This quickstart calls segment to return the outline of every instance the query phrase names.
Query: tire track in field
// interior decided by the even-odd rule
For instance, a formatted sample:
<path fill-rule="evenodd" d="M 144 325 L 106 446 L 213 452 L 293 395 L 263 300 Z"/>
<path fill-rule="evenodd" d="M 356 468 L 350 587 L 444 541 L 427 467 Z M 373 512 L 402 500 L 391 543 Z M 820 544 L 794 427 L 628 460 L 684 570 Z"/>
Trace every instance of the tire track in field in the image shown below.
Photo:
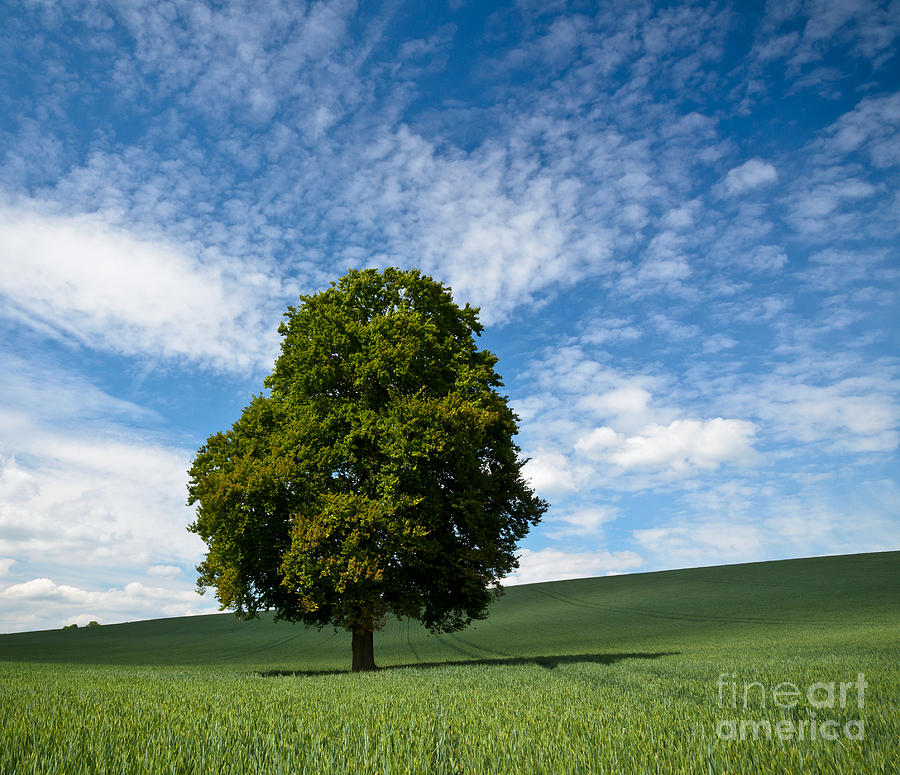
<path fill-rule="evenodd" d="M 470 660 L 475 659 L 484 658 L 484 655 L 478 653 L 479 647 L 469 643 L 459 638 L 453 633 L 445 633 L 447 634 L 438 635 L 437 639 L 439 643 L 448 647 L 457 653 L 462 655 Z M 459 643 L 469 647 L 469 650 L 464 649 Z M 474 647 L 475 651 L 471 651 Z"/>
<path fill-rule="evenodd" d="M 407 617 L 406 622 L 407 625 L 406 630 L 407 645 L 408 644 L 410 650 L 418 663 L 422 661 L 418 653 L 412 643 L 411 634 L 411 621 Z"/>
<path fill-rule="evenodd" d="M 308 633 L 307 629 L 301 629 L 296 632 L 276 641 L 273 641 L 254 648 L 242 649 L 231 652 L 227 652 L 223 659 L 237 659 L 246 654 L 257 654 L 272 649 L 276 649 L 293 641 Z M 308 654 L 318 651 L 323 651 L 327 645 L 339 634 L 335 631 L 322 641 L 317 643 L 311 648 L 305 650 L 304 654 Z"/>
<path fill-rule="evenodd" d="M 601 611 L 630 614 L 668 620 L 704 623 L 769 624 L 816 624 L 832 626 L 851 624 L 870 624 L 868 620 L 849 621 L 844 618 L 837 620 L 827 620 L 817 617 L 812 620 L 799 620 L 795 618 L 765 618 L 745 616 L 735 616 L 727 617 L 723 616 L 691 614 L 606 604 L 591 603 L 581 600 L 551 593 L 545 590 L 533 590 L 552 599 L 571 605 Z"/>
<path fill-rule="evenodd" d="M 303 633 L 302 631 L 286 636 L 285 638 L 275 641 L 253 648 L 240 649 L 233 652 L 226 652 L 221 659 L 226 660 L 237 659 L 244 655 L 251 654 L 258 654 L 265 651 L 278 648 L 300 637 Z"/>
<path fill-rule="evenodd" d="M 511 658 L 515 655 L 506 652 L 490 649 L 467 640 L 454 633 L 449 633 L 449 636 L 470 648 L 478 650 L 486 654 L 495 655 L 498 657 Z"/>

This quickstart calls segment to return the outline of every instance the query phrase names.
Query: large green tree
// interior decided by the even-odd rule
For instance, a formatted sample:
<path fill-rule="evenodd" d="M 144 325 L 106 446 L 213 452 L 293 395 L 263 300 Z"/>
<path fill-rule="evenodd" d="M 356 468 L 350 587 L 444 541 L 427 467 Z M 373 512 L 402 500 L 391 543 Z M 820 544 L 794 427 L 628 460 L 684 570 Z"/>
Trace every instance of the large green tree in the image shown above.
<path fill-rule="evenodd" d="M 196 504 L 196 520 L 189 526 L 209 547 L 199 568 L 198 588 L 214 587 L 221 605 L 246 618 L 272 608 L 278 617 L 317 626 L 332 625 L 352 631 L 352 670 L 374 669 L 373 634 L 391 615 L 419 619 L 430 631 L 453 631 L 487 615 L 488 604 L 503 591 L 499 581 L 517 566 L 516 546 L 548 507 L 523 481 L 521 452 L 514 442 L 518 421 L 499 389 L 495 355 L 478 347 L 474 338 L 482 332 L 476 308 L 456 306 L 448 288 L 420 272 L 390 269 L 351 271 L 325 291 L 301 298 L 298 307 L 289 307 L 281 327 L 281 353 L 265 383 L 269 394 L 254 396 L 232 428 L 209 437 L 190 468 L 189 504 Z"/>

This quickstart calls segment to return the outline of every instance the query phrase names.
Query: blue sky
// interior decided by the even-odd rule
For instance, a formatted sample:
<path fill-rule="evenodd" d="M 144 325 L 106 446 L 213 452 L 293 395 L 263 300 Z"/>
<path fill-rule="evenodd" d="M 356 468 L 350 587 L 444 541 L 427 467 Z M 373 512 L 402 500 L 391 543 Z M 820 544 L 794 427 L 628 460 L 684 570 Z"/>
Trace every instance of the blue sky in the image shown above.
<path fill-rule="evenodd" d="M 900 286 L 900 67 L 898 2 L 823 0 L 761 4 L 515 3 L 190 2 L 30 0 L 0 11 L 0 632 L 215 611 L 215 600 L 192 591 L 203 544 L 187 532 L 186 467 L 205 437 L 230 425 L 270 369 L 278 347 L 276 328 L 285 307 L 354 267 L 415 266 L 451 286 L 457 301 L 477 304 L 521 425 L 519 439 L 532 483 L 553 506 L 524 543 L 518 582 L 900 547 L 898 297 Z"/>

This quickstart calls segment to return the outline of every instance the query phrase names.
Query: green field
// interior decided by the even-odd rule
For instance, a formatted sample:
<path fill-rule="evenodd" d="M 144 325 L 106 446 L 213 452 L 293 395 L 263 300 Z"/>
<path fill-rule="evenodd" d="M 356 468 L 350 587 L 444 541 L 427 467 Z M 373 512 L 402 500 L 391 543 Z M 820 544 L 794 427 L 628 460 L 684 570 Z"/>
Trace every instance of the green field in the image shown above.
<path fill-rule="evenodd" d="M 459 633 L 433 637 L 409 622 L 393 622 L 375 638 L 376 661 L 386 669 L 373 674 L 349 674 L 350 635 L 263 620 L 240 623 L 228 614 L 0 636 L 0 773 L 319 773 L 598 773 L 603 772 L 900 773 L 900 552 L 726 566 L 511 587 L 487 620 Z M 861 693 L 855 684 L 861 672 L 867 684 Z"/>

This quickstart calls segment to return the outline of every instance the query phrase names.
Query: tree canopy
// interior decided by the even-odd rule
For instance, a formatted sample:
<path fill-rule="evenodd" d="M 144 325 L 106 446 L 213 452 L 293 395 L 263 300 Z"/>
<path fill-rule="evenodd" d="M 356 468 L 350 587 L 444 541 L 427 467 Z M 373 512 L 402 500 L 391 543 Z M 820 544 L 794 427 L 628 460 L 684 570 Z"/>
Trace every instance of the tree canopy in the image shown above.
<path fill-rule="evenodd" d="M 198 452 L 190 470 L 189 504 L 196 505 L 196 519 L 188 528 L 202 537 L 209 549 L 198 569 L 198 588 L 214 587 L 221 605 L 246 618 L 271 608 L 279 618 L 345 628 L 353 632 L 353 669 L 373 669 L 372 634 L 391 616 L 415 618 L 432 631 L 453 631 L 486 616 L 489 604 L 502 590 L 499 581 L 517 566 L 516 546 L 548 507 L 526 484 L 516 443 L 517 418 L 498 389 L 497 357 L 475 343 L 482 330 L 475 307 L 456 305 L 448 288 L 417 271 L 353 270 L 322 292 L 300 297 L 300 305 L 289 307 L 280 328 L 281 352 L 264 384 L 269 393 L 254 396 L 230 430 L 212 435 Z"/>

